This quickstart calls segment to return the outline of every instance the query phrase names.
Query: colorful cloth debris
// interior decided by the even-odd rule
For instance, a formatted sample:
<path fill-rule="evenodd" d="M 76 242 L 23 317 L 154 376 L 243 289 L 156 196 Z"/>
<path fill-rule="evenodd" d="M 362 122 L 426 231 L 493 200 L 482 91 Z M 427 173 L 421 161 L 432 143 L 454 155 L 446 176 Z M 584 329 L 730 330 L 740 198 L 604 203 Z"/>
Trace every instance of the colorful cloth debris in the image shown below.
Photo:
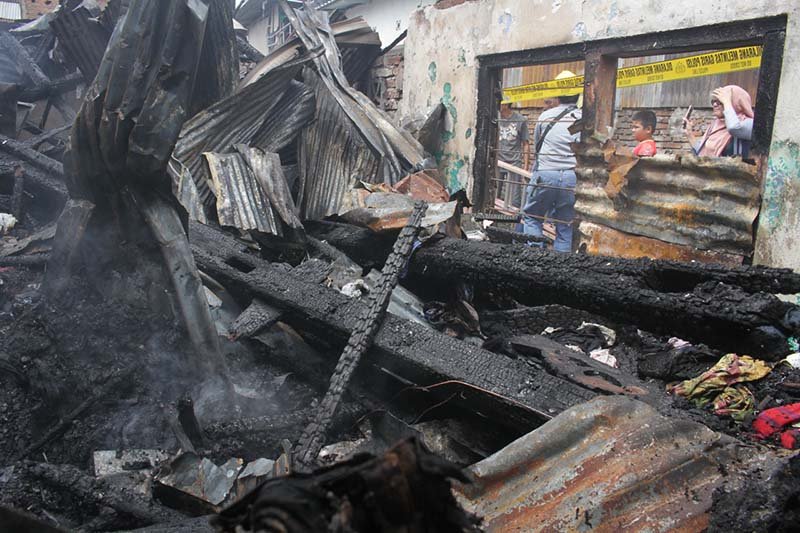
<path fill-rule="evenodd" d="M 755 400 L 751 391 L 746 387 L 741 385 L 730 387 L 726 387 L 713 401 L 713 407 L 715 414 L 722 416 L 729 416 L 739 422 L 743 421 L 747 416 L 755 411 Z"/>
<path fill-rule="evenodd" d="M 716 415 L 729 416 L 740 422 L 754 412 L 755 406 L 752 393 L 743 386 L 734 387 L 735 384 L 761 379 L 771 372 L 771 367 L 763 361 L 735 354 L 727 354 L 714 366 L 696 378 L 684 381 L 676 385 L 668 387 L 668 392 L 685 398 L 702 408 L 712 404 Z"/>
<path fill-rule="evenodd" d="M 780 438 L 782 446 L 785 448 L 793 450 L 800 449 L 800 429 L 790 429 L 782 433 Z"/>
<path fill-rule="evenodd" d="M 787 426 L 800 422 L 800 403 L 792 404 L 768 409 L 759 414 L 752 424 L 754 428 L 760 436 L 767 438 Z"/>

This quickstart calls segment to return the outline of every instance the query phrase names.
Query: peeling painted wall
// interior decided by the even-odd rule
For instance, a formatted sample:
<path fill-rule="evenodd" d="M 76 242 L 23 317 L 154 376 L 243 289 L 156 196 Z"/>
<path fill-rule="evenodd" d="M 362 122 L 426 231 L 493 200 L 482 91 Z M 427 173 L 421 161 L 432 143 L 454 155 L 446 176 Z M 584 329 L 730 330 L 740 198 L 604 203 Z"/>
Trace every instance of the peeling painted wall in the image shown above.
<path fill-rule="evenodd" d="M 479 0 L 464 2 L 445 9 L 428 6 L 412 13 L 405 45 L 406 63 L 404 78 L 405 92 L 400 111 L 401 120 L 423 115 L 441 101 L 447 106 L 450 117 L 442 153 L 437 156 L 452 188 L 464 187 L 471 192 L 477 98 L 477 56 L 613 37 L 619 37 L 784 14 L 788 15 L 785 50 L 800 50 L 800 3 L 796 0 L 754 0 L 749 2 L 676 0 L 666 3 L 656 0 Z M 756 245 L 756 261 L 763 264 L 791 267 L 800 270 L 800 147 L 800 129 L 795 125 L 800 112 L 800 100 L 792 93 L 800 84 L 800 64 L 791 53 L 785 53 L 771 152 L 764 187 L 764 198 Z M 706 102 L 708 95 L 698 95 L 698 103 Z"/>
<path fill-rule="evenodd" d="M 407 27 L 410 13 L 419 7 L 432 4 L 434 0 L 393 0 L 389 2 L 382 0 L 369 0 L 367 3 L 355 6 L 346 11 L 347 18 L 362 16 L 372 28 L 378 33 L 383 47 L 387 46 L 397 38 Z"/>

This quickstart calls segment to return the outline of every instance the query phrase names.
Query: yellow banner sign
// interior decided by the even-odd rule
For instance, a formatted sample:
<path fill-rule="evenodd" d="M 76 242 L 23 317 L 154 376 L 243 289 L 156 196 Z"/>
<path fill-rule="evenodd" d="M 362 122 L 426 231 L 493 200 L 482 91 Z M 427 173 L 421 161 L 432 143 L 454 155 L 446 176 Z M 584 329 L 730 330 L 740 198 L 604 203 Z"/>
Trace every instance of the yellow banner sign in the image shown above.
<path fill-rule="evenodd" d="M 761 46 L 751 46 L 722 51 L 622 68 L 617 71 L 617 88 L 631 87 L 649 84 L 756 69 L 760 67 L 762 51 Z M 508 88 L 503 90 L 503 103 L 512 103 L 522 101 L 580 94 L 583 90 L 584 76 L 575 77 Z"/>

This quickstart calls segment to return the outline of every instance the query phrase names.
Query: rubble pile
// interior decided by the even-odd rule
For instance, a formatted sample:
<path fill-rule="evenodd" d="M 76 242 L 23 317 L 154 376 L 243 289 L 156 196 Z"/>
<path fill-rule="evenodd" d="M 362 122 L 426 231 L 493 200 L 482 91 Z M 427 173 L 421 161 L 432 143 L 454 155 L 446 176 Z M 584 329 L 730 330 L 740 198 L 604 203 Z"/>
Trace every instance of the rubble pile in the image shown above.
<path fill-rule="evenodd" d="M 0 530 L 85 531 L 485 531 L 601 528 L 607 530 L 789 530 L 796 521 L 800 435 L 800 308 L 778 295 L 800 294 L 800 275 L 786 269 L 611 258 L 530 248 L 509 232 L 476 230 L 464 191 L 449 191 L 435 167 L 443 114 L 438 106 L 415 135 L 396 126 L 353 86 L 381 52 L 374 32 L 360 19 L 330 23 L 325 12 L 278 2 L 297 36 L 265 57 L 233 30 L 233 4 L 225 0 L 111 0 L 103 11 L 92 1 L 65 0 L 58 10 L 0 36 L 0 273 Z M 731 502 L 757 490 L 758 514 Z"/>

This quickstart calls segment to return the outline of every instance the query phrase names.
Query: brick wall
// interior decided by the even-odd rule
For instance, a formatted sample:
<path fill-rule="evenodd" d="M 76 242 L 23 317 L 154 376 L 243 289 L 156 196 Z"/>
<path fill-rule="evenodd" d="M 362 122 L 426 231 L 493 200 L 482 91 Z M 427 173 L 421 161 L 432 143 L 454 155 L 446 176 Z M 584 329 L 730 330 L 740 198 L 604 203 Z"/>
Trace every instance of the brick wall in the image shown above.
<path fill-rule="evenodd" d="M 398 109 L 403 93 L 403 77 L 404 59 L 402 46 L 398 46 L 376 60 L 371 69 L 368 95 L 377 106 L 393 117 Z"/>
<path fill-rule="evenodd" d="M 59 6 L 59 0 L 21 0 L 23 18 L 28 19 L 32 19 L 53 11 Z M 108 2 L 108 0 L 96 0 L 101 9 L 105 9 Z"/>
<path fill-rule="evenodd" d="M 668 108 L 651 108 L 656 114 L 658 123 L 654 135 L 659 153 L 666 154 L 691 154 L 691 148 L 682 130 L 682 119 L 687 109 L 670 107 Z M 615 127 L 614 140 L 624 146 L 632 148 L 637 144 L 633 138 L 631 128 L 632 117 L 640 108 L 625 108 L 618 111 L 614 123 Z M 710 108 L 697 109 L 693 111 L 692 117 L 695 131 L 698 135 L 702 136 L 711 120 L 712 113 Z M 533 150 L 533 132 L 543 108 L 524 108 L 516 110 L 525 116 L 528 120 L 531 137 L 531 150 Z"/>
<path fill-rule="evenodd" d="M 682 129 L 682 121 L 686 108 L 653 108 L 652 110 L 657 116 L 657 126 L 653 136 L 657 144 L 658 152 L 668 154 L 691 153 L 691 148 Z M 618 111 L 615 121 L 615 140 L 626 146 L 635 147 L 637 143 L 633 138 L 631 127 L 632 123 L 632 117 L 639 108 L 625 108 Z M 703 135 L 712 118 L 712 112 L 710 108 L 693 110 L 692 118 L 697 135 Z"/>
<path fill-rule="evenodd" d="M 35 18 L 55 10 L 59 4 L 59 0 L 21 0 L 22 8 L 23 18 L 28 19 Z"/>

